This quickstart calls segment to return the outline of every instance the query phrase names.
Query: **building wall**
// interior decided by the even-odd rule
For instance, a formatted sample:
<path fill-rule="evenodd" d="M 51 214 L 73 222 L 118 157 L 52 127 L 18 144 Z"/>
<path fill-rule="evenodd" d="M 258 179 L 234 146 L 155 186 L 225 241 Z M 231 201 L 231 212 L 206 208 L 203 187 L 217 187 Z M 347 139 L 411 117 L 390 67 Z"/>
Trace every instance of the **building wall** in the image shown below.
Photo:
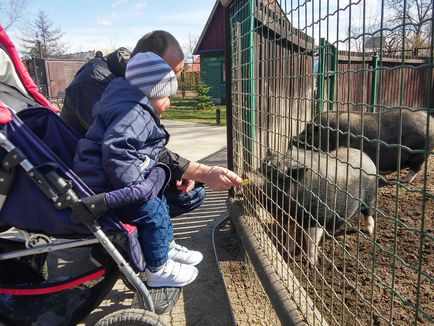
<path fill-rule="evenodd" d="M 77 72 L 88 60 L 68 60 L 46 59 L 45 61 L 47 74 L 48 90 L 48 96 L 51 98 L 56 98 L 59 94 L 64 92 L 74 78 Z"/>
<path fill-rule="evenodd" d="M 32 59 L 25 62 L 25 63 L 32 78 L 37 85 L 41 93 L 48 98 L 54 99 L 64 92 L 74 78 L 77 72 L 88 60 L 70 60 L 48 59 Z"/>
<path fill-rule="evenodd" d="M 218 50 L 224 49 L 224 37 L 225 33 L 224 14 L 224 10 L 221 4 L 219 3 L 214 14 L 211 18 L 208 25 L 203 38 L 197 49 L 197 54 L 202 54 L 203 51 Z"/>
<path fill-rule="evenodd" d="M 213 100 L 214 101 L 220 104 L 225 102 L 225 95 L 224 66 L 224 53 L 217 54 L 213 54 L 201 54 L 201 78 L 204 83 L 211 87 L 209 93 Z"/>

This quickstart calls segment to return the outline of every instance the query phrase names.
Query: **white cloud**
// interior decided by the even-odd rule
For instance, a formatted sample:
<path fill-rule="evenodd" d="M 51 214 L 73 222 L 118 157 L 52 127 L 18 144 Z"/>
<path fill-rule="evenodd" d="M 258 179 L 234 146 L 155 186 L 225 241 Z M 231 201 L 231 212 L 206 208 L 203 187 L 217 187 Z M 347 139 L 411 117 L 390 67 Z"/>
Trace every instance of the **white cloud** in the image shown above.
<path fill-rule="evenodd" d="M 133 6 L 134 10 L 142 11 L 147 5 L 147 2 L 144 1 L 142 2 L 137 3 Z"/>
<path fill-rule="evenodd" d="M 116 8 L 125 4 L 129 1 L 127 0 L 119 0 L 111 4 L 112 9 L 113 8 Z"/>
<path fill-rule="evenodd" d="M 97 22 L 97 25 L 100 26 L 105 26 L 103 27 L 111 26 L 112 24 L 112 22 L 108 20 L 101 20 Z"/>
<path fill-rule="evenodd" d="M 204 26 L 210 15 L 210 11 L 206 10 L 201 10 L 203 11 L 195 11 L 194 14 L 190 11 L 186 12 L 180 12 L 175 14 L 160 16 L 159 19 L 160 21 L 169 22 L 172 24 L 176 23 L 180 23 L 184 24 L 188 23 L 194 25 L 200 25 Z"/>
<path fill-rule="evenodd" d="M 129 15 L 135 17 L 141 16 L 145 13 L 142 11 L 131 11 L 130 10 Z"/>

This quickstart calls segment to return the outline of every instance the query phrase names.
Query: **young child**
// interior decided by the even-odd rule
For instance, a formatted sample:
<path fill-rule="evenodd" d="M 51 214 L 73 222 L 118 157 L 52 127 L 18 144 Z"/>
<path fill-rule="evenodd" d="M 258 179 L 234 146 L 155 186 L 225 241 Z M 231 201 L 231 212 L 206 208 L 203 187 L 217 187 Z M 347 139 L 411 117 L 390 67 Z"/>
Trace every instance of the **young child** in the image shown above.
<path fill-rule="evenodd" d="M 74 170 L 95 193 L 107 192 L 140 183 L 152 187 L 149 182 L 144 182 L 157 164 L 160 152 L 167 144 L 169 135 L 160 122 L 160 115 L 170 107 L 170 97 L 177 92 L 177 80 L 173 71 L 162 58 L 151 52 L 137 54 L 129 60 L 126 69 L 125 78 L 116 78 L 107 87 L 100 100 L 94 106 L 92 112 L 94 119 L 85 137 L 79 141 L 74 161 Z M 189 250 L 176 244 L 173 239 L 173 230 L 166 201 L 160 190 L 159 196 L 114 210 L 116 215 L 123 221 L 137 225 L 140 242 L 146 262 L 145 271 L 148 287 L 180 287 L 192 283 L 198 274 L 196 266 L 203 258 L 201 252 Z"/>

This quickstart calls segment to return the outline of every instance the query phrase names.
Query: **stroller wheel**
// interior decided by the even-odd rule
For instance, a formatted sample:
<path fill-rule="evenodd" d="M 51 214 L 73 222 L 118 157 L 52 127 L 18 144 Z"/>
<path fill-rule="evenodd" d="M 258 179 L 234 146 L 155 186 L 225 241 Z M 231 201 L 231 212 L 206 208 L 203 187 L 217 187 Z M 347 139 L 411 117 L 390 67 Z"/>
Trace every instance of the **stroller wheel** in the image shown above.
<path fill-rule="evenodd" d="M 122 309 L 106 316 L 97 322 L 94 326 L 165 326 L 166 324 L 161 320 L 159 316 L 149 311 L 144 310 L 140 309 Z"/>
<path fill-rule="evenodd" d="M 182 288 L 148 288 L 149 293 L 152 299 L 154 305 L 155 313 L 159 315 L 170 311 L 177 302 L 179 298 Z M 120 277 L 129 290 L 134 292 L 135 290 L 133 286 L 121 272 Z M 141 309 L 145 308 L 140 305 L 140 301 L 135 293 L 131 307 Z M 140 277 L 145 283 L 144 273 L 141 273 Z"/>
<path fill-rule="evenodd" d="M 159 315 L 167 312 L 171 311 L 173 307 L 177 302 L 179 298 L 181 292 L 181 288 L 148 288 L 149 293 L 153 301 L 155 313 Z M 132 308 L 144 308 L 140 306 L 140 301 L 138 297 L 136 292 L 132 302 Z"/>

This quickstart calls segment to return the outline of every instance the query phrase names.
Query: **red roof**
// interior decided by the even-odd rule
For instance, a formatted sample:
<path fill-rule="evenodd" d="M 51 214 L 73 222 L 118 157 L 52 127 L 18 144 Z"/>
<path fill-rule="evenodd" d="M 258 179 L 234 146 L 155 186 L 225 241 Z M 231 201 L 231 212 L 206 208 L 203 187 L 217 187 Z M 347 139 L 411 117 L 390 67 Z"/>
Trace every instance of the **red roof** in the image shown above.
<path fill-rule="evenodd" d="M 200 56 L 197 56 L 194 60 L 193 64 L 191 64 L 186 68 L 184 72 L 187 73 L 201 72 L 200 71 Z"/>

